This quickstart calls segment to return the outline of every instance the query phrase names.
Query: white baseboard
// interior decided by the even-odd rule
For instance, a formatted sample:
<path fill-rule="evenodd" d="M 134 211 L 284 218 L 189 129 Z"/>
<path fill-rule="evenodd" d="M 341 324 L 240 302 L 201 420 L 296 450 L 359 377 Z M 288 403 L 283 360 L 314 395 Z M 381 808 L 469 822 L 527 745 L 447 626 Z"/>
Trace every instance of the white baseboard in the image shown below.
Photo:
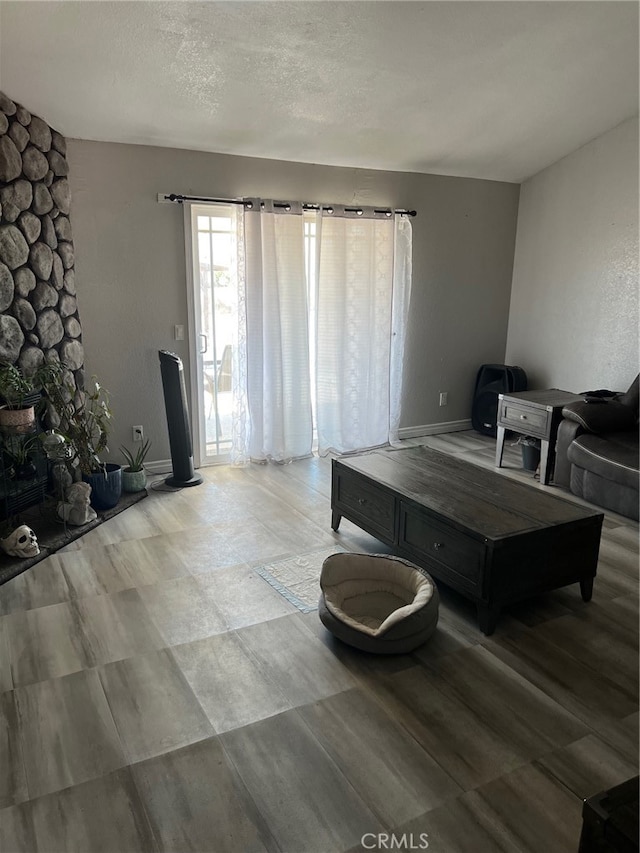
<path fill-rule="evenodd" d="M 399 429 L 399 439 L 407 439 L 414 438 L 426 435 L 431 435 L 461 431 L 472 430 L 472 423 L 470 418 L 461 420 L 409 427 L 404 427 Z"/>
<path fill-rule="evenodd" d="M 409 427 L 404 427 L 399 429 L 399 439 L 409 439 L 427 435 L 431 435 L 469 430 L 472 429 L 472 424 L 471 419 L 461 420 Z M 146 469 L 150 474 L 171 473 L 172 469 L 172 459 L 167 459 L 150 462 L 145 464 Z"/>
<path fill-rule="evenodd" d="M 170 458 L 166 460 L 159 460 L 145 463 L 145 468 L 149 474 L 158 474 L 165 473 L 170 474 L 172 471 L 172 462 Z"/>

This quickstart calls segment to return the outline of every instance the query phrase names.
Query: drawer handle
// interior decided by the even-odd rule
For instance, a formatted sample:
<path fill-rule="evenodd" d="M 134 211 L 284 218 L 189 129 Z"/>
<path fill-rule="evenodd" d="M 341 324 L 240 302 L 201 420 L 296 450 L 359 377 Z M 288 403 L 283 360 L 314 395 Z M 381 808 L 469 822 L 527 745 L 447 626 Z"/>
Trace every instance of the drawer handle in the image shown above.
<path fill-rule="evenodd" d="M 521 420 L 527 420 L 527 416 L 523 414 L 521 414 L 520 417 Z"/>
<path fill-rule="evenodd" d="M 363 505 L 367 503 L 367 500 L 363 498 L 358 498 L 358 503 L 361 505 Z"/>
<path fill-rule="evenodd" d="M 444 548 L 444 543 L 436 542 L 433 545 L 434 549 L 437 551 L 442 550 L 440 549 Z"/>

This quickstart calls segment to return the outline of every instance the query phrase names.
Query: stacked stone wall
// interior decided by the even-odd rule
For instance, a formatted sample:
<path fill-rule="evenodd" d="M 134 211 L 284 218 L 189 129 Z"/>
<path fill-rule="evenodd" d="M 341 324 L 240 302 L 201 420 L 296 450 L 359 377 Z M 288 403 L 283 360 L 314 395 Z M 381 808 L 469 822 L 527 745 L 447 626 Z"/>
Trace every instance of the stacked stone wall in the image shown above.
<path fill-rule="evenodd" d="M 81 326 L 77 307 L 73 241 L 70 217 L 70 194 L 65 138 L 40 119 L 0 91 L 0 360 L 18 364 L 26 373 L 32 372 L 45 360 L 60 360 L 68 366 L 79 389 L 84 385 L 84 357 Z"/>

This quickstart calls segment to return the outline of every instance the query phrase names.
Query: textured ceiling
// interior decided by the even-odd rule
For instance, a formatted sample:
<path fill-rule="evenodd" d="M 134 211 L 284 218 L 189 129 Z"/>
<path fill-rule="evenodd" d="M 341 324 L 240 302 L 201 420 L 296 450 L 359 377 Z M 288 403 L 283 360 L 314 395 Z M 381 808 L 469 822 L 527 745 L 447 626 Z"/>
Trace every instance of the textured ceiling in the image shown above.
<path fill-rule="evenodd" d="M 401 2 L 131 2 L 11 2 L 0 0 L 0 88 L 69 137 L 165 146 L 325 164 L 521 181 L 638 112 L 638 4 L 634 2 Z"/>

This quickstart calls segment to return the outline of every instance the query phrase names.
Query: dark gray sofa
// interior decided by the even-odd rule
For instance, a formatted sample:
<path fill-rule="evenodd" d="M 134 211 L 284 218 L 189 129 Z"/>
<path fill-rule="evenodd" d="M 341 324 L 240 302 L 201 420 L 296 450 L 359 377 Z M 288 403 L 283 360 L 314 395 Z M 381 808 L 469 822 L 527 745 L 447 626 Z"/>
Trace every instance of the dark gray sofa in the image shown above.
<path fill-rule="evenodd" d="M 556 448 L 555 483 L 568 488 L 575 494 L 597 505 L 636 520 L 639 518 L 639 380 L 637 376 L 626 393 L 601 403 L 576 402 L 563 407 L 563 419 L 559 426 Z"/>

